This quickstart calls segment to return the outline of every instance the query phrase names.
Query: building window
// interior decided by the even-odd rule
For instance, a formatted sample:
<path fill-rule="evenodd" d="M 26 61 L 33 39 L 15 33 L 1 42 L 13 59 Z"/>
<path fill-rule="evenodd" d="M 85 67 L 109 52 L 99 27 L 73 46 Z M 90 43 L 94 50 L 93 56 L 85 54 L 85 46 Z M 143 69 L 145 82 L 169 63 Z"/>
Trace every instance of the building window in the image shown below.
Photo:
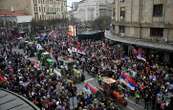
<path fill-rule="evenodd" d="M 39 7 L 39 12 L 41 12 L 41 7 Z"/>
<path fill-rule="evenodd" d="M 120 2 L 125 2 L 125 0 L 120 0 Z"/>
<path fill-rule="evenodd" d="M 36 4 L 37 4 L 37 0 L 33 0 L 33 3 Z"/>
<path fill-rule="evenodd" d="M 156 4 L 158 5 L 154 5 L 153 8 L 153 16 L 155 17 L 159 17 L 163 16 L 163 4 Z"/>
<path fill-rule="evenodd" d="M 42 20 L 46 20 L 44 18 L 44 15 L 42 15 Z"/>
<path fill-rule="evenodd" d="M 125 26 L 119 26 L 119 33 L 125 33 Z"/>
<path fill-rule="evenodd" d="M 115 25 L 113 23 L 112 28 L 114 31 L 115 29 Z"/>
<path fill-rule="evenodd" d="M 124 20 L 125 18 L 125 7 L 120 7 L 120 20 Z"/>
<path fill-rule="evenodd" d="M 113 8 L 113 17 L 115 17 L 115 8 Z"/>
<path fill-rule="evenodd" d="M 150 36 L 153 37 L 163 37 L 163 28 L 150 28 Z"/>

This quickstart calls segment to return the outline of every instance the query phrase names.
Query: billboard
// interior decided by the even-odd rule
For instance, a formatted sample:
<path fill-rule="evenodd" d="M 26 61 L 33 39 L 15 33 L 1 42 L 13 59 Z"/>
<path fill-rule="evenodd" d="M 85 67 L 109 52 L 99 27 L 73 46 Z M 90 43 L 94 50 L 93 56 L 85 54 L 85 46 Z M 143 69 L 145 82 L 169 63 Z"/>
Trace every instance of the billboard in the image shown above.
<path fill-rule="evenodd" d="M 68 28 L 67 36 L 70 37 L 76 36 L 76 26 L 74 25 L 69 25 Z"/>

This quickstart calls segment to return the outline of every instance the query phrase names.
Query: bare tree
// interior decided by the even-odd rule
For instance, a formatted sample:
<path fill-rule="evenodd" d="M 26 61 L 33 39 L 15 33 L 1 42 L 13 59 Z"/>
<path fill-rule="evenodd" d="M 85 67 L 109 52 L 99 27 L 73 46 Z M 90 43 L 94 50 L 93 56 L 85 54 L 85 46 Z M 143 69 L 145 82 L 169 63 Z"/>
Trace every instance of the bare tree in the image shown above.
<path fill-rule="evenodd" d="M 111 23 L 111 17 L 107 16 L 103 16 L 99 17 L 92 22 L 91 23 L 92 28 L 95 30 L 101 30 L 102 31 L 108 28 L 109 28 L 109 27 Z"/>

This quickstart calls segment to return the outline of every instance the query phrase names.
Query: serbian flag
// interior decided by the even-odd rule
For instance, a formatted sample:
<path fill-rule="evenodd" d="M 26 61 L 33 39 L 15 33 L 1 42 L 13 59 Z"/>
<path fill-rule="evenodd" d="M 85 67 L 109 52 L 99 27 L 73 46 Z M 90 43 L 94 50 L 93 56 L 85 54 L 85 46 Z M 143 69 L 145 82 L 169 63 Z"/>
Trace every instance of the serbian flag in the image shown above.
<path fill-rule="evenodd" d="M 121 78 L 118 80 L 125 85 L 129 88 L 130 88 L 131 91 L 135 91 L 135 87 L 130 85 L 125 79 Z"/>
<path fill-rule="evenodd" d="M 138 86 L 138 85 L 134 79 L 127 73 L 126 72 L 122 72 L 121 76 L 121 80 L 123 80 L 127 83 L 125 84 L 130 88 L 134 90 L 134 88 L 137 88 Z"/>
<path fill-rule="evenodd" d="M 98 90 L 96 89 L 98 88 L 96 88 L 90 84 L 88 83 L 84 83 L 84 86 L 88 88 L 89 88 L 90 91 L 94 94 L 96 94 Z"/>

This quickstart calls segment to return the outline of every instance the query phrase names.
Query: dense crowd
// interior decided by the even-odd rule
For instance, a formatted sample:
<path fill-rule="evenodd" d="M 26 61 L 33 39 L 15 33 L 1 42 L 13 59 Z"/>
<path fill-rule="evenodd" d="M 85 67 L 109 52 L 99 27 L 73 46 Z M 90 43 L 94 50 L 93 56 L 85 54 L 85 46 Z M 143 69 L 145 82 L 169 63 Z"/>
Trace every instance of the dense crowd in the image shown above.
<path fill-rule="evenodd" d="M 112 46 L 108 40 L 98 40 L 100 41 L 86 40 L 80 41 L 69 38 L 65 39 L 64 36 L 51 40 L 41 43 L 43 47 L 51 53 L 52 53 L 58 64 L 58 58 L 62 56 L 70 57 L 77 60 L 77 64 L 79 69 L 81 69 L 84 73 L 86 72 L 96 77 L 99 76 L 105 76 L 104 71 L 111 71 L 114 73 L 109 77 L 114 77 L 117 81 L 121 76 L 125 68 L 127 69 L 127 72 L 133 71 L 137 73 L 133 77 L 138 86 L 133 93 L 129 92 L 125 90 L 123 91 L 127 96 L 136 98 L 137 102 L 144 100 L 145 105 L 145 109 L 149 109 L 149 106 L 151 106 L 153 110 L 172 110 L 173 100 L 172 98 L 168 105 L 166 97 L 172 92 L 171 83 L 167 78 L 168 73 L 173 74 L 173 69 L 165 65 L 161 65 L 154 59 L 152 55 L 148 55 L 142 54 L 146 61 L 141 61 L 137 59 L 135 53 L 130 56 L 126 55 L 123 49 L 119 46 Z M 72 108 L 70 102 L 71 98 L 76 98 L 77 105 L 76 109 L 79 110 L 87 109 L 88 110 L 117 110 L 113 103 L 110 99 L 103 98 L 100 102 L 91 94 L 86 94 L 85 92 L 79 93 L 77 92 L 77 88 L 75 84 L 62 77 L 56 75 L 50 76 L 49 73 L 48 68 L 35 68 L 33 62 L 29 58 L 30 54 L 36 52 L 35 45 L 33 48 L 29 48 L 23 47 L 26 52 L 20 53 L 13 49 L 17 48 L 15 43 L 6 42 L 6 43 L 1 44 L 0 55 L 0 72 L 8 81 L 2 86 L 7 89 L 15 92 L 29 99 L 41 109 L 44 110 L 68 110 Z M 69 48 L 72 48 L 72 46 L 85 53 L 83 54 L 76 54 L 69 52 Z"/>
<path fill-rule="evenodd" d="M 134 79 L 139 86 L 136 88 L 135 92 L 138 94 L 139 98 L 144 100 L 146 109 L 150 109 L 148 108 L 151 104 L 153 110 L 155 109 L 157 110 L 161 109 L 164 110 L 166 107 L 166 98 L 164 97 L 168 96 L 169 92 L 172 92 L 168 82 L 169 82 L 166 78 L 169 72 L 171 75 L 173 72 L 171 68 L 169 68 L 165 65 L 160 65 L 156 63 L 153 59 L 147 59 L 147 61 L 140 61 L 136 59 L 136 56 L 131 56 L 131 58 L 119 53 L 117 48 L 114 48 L 108 45 L 108 43 L 101 41 L 97 42 L 99 43 L 91 42 L 87 42 L 88 44 L 86 49 L 90 50 L 87 53 L 88 57 L 93 56 L 88 59 L 84 65 L 87 71 L 91 73 L 104 75 L 106 73 L 103 71 L 108 70 L 115 71 L 116 75 L 117 76 L 112 76 L 117 79 L 119 79 L 120 78 L 123 71 L 123 68 L 126 68 L 128 73 L 130 70 L 134 71 L 137 73 L 134 77 Z M 119 62 L 117 65 L 113 62 L 117 60 L 118 58 Z M 130 94 L 130 95 L 134 96 L 131 94 Z"/>
<path fill-rule="evenodd" d="M 68 51 L 68 48 L 74 47 L 79 49 L 80 50 L 85 52 L 85 55 L 81 55 L 77 56 L 73 54 L 73 58 L 75 58 L 79 61 L 81 65 L 81 69 L 83 69 L 83 71 L 87 71 L 88 73 L 96 76 L 100 75 L 102 76 L 106 75 L 104 71 L 113 71 L 114 73 L 112 77 L 118 80 L 121 76 L 121 75 L 124 70 L 122 69 L 127 69 L 127 73 L 132 71 L 136 73 L 133 77 L 138 86 L 138 87 L 135 88 L 135 92 L 132 94 L 125 91 L 124 91 L 128 96 L 132 96 L 136 98 L 137 102 L 141 101 L 139 100 L 144 100 L 145 105 L 145 109 L 149 109 L 149 106 L 154 110 L 154 109 L 159 110 L 164 110 L 169 107 L 168 106 L 169 101 L 168 100 L 173 89 L 172 87 L 173 79 L 169 79 L 169 75 L 173 73 L 173 68 L 166 65 L 161 62 L 157 61 L 160 59 L 154 57 L 154 55 L 147 55 L 144 53 L 141 55 L 145 60 L 142 61 L 138 59 L 136 54 L 132 52 L 131 56 L 126 55 L 122 48 L 118 46 L 111 46 L 109 42 L 110 41 L 105 40 L 97 41 L 88 40 L 82 41 L 75 41 L 71 40 L 66 42 L 64 41 L 58 46 L 62 47 L 64 51 L 64 55 L 70 55 Z M 114 63 L 117 61 L 119 63 Z"/>
<path fill-rule="evenodd" d="M 44 110 L 61 110 L 78 109 L 76 110 L 88 109 L 92 110 L 97 109 L 101 110 L 104 108 L 110 107 L 110 104 L 104 105 L 104 102 L 98 102 L 91 94 L 89 95 L 84 94 L 84 92 L 80 93 L 77 93 L 77 89 L 75 85 L 71 82 L 66 79 L 63 78 L 56 75 L 50 76 L 48 71 L 46 70 L 49 68 L 41 68 L 39 69 L 35 67 L 33 62 L 30 60 L 29 56 L 34 56 L 30 54 L 35 52 L 34 45 L 32 50 L 28 49 L 28 47 L 23 47 L 26 49 L 24 52 L 18 49 L 15 44 L 11 43 L 5 43 L 1 45 L 0 56 L 1 56 L 0 63 L 1 71 L 0 75 L 5 77 L 6 81 L 5 85 L 0 85 L 4 88 L 17 93 L 25 97 L 31 101 L 41 109 Z M 77 100 L 77 106 L 75 107 L 70 108 L 70 98 L 71 98 L 76 96 Z M 116 110 L 112 103 L 112 110 Z"/>

